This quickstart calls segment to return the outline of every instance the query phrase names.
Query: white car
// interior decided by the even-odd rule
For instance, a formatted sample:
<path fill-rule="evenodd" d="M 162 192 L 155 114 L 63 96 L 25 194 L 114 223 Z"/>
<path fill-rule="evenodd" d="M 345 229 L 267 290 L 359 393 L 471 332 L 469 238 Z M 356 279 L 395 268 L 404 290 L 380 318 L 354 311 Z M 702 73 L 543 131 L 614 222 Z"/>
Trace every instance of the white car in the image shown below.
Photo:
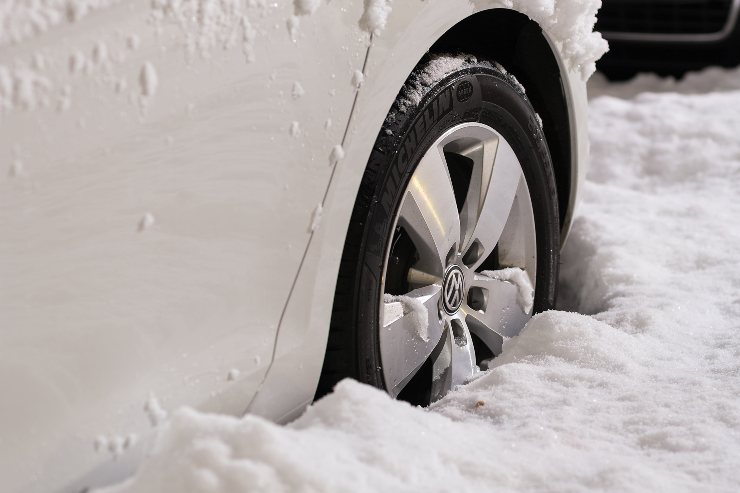
<path fill-rule="evenodd" d="M 0 7 L 0 160 L 5 166 L 0 186 L 0 479 L 5 492 L 79 492 L 129 475 L 153 427 L 179 405 L 228 414 L 254 413 L 288 422 L 342 378 L 351 377 L 423 406 L 472 378 L 531 317 L 555 304 L 560 246 L 568 230 L 587 161 L 585 82 L 603 42 L 592 30 L 596 2 L 539 1 L 397 0 L 267 2 L 263 0 L 136 0 L 126 2 L 73 0 L 60 2 L 12 2 Z"/>

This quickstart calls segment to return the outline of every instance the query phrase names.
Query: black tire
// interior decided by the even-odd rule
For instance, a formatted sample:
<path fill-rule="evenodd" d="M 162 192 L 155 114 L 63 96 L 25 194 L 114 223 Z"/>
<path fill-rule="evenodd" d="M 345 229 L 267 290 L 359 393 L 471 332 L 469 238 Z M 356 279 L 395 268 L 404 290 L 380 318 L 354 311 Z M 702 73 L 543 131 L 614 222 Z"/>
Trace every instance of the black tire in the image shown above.
<path fill-rule="evenodd" d="M 490 126 L 506 138 L 520 160 L 532 200 L 537 240 L 537 270 L 534 313 L 552 309 L 556 299 L 560 241 L 556 185 L 549 150 L 537 116 L 519 84 L 499 66 L 469 57 L 464 65 L 430 87 L 423 87 L 422 81 L 428 60 L 421 63 L 407 81 L 378 135 L 356 199 L 345 243 L 336 290 L 328 344 L 317 396 L 327 394 L 340 379 L 350 377 L 379 388 L 385 388 L 379 349 L 379 320 L 378 307 L 383 295 L 380 281 L 384 267 L 385 253 L 393 235 L 393 220 L 414 169 L 427 148 L 448 129 L 463 122 L 479 122 Z M 409 92 L 421 93 L 421 102 L 409 106 Z M 440 97 L 452 99 L 451 108 L 440 112 Z"/>

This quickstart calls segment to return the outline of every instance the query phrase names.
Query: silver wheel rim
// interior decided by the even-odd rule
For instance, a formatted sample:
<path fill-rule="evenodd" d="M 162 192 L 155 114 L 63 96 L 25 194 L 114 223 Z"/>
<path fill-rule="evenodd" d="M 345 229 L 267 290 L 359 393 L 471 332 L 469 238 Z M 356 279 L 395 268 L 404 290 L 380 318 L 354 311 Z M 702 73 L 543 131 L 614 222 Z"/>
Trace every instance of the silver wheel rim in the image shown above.
<path fill-rule="evenodd" d="M 431 368 L 431 376 L 420 385 L 428 385 L 429 402 L 437 400 L 456 387 L 471 380 L 479 370 L 477 363 L 483 354 L 500 355 L 504 339 L 518 334 L 532 315 L 531 302 L 535 286 L 537 265 L 535 224 L 530 194 L 520 163 L 509 143 L 495 129 L 479 123 L 465 123 L 448 130 L 425 153 L 413 174 L 395 218 L 394 235 L 386 253 L 381 288 L 386 292 L 391 254 L 402 236 L 414 247 L 413 263 L 399 269 L 394 255 L 394 278 L 402 277 L 403 288 L 396 287 L 396 292 L 384 296 L 379 308 L 379 336 L 382 370 L 387 390 L 395 398 L 413 381 L 419 385 L 417 374 L 422 367 Z M 461 162 L 470 175 L 466 182 L 452 184 L 453 160 L 456 173 Z M 494 271 L 484 270 L 492 261 L 498 267 Z"/>

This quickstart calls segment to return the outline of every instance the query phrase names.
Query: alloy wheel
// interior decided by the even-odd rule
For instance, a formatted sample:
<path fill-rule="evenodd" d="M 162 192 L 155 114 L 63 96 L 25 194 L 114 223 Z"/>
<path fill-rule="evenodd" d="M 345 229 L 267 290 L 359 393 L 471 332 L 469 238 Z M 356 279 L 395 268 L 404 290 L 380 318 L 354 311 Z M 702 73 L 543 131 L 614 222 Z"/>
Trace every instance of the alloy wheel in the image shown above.
<path fill-rule="evenodd" d="M 478 123 L 464 123 L 449 129 L 426 151 L 413 173 L 395 218 L 394 236 L 386 253 L 381 286 L 385 294 L 379 306 L 379 337 L 383 376 L 387 390 L 393 396 L 419 405 L 436 401 L 457 386 L 471 380 L 487 361 L 501 353 L 504 339 L 518 334 L 531 316 L 537 266 L 535 220 L 528 186 L 520 163 L 510 144 L 494 128 Z"/>

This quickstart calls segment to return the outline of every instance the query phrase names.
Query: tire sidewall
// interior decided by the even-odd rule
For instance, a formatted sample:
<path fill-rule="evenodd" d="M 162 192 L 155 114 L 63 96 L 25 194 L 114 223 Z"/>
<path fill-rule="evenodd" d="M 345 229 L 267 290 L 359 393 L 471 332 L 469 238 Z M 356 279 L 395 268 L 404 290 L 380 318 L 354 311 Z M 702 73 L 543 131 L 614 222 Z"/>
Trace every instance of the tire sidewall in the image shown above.
<path fill-rule="evenodd" d="M 555 305 L 559 255 L 559 229 L 557 195 L 551 160 L 546 142 L 535 112 L 518 83 L 498 69 L 482 65 L 475 65 L 450 74 L 426 91 L 418 105 L 402 111 L 395 104 L 379 135 L 367 169 L 378 170 L 375 189 L 368 204 L 363 240 L 361 244 L 357 277 L 356 315 L 358 376 L 361 381 L 385 389 L 381 367 L 379 333 L 380 326 L 379 309 L 382 298 L 383 275 L 386 257 L 394 233 L 395 219 L 412 175 L 422 157 L 434 142 L 448 130 L 462 123 L 477 122 L 489 126 L 498 132 L 509 142 L 521 164 L 532 200 L 537 240 L 537 275 L 534 307 L 535 313 L 547 310 Z"/>

